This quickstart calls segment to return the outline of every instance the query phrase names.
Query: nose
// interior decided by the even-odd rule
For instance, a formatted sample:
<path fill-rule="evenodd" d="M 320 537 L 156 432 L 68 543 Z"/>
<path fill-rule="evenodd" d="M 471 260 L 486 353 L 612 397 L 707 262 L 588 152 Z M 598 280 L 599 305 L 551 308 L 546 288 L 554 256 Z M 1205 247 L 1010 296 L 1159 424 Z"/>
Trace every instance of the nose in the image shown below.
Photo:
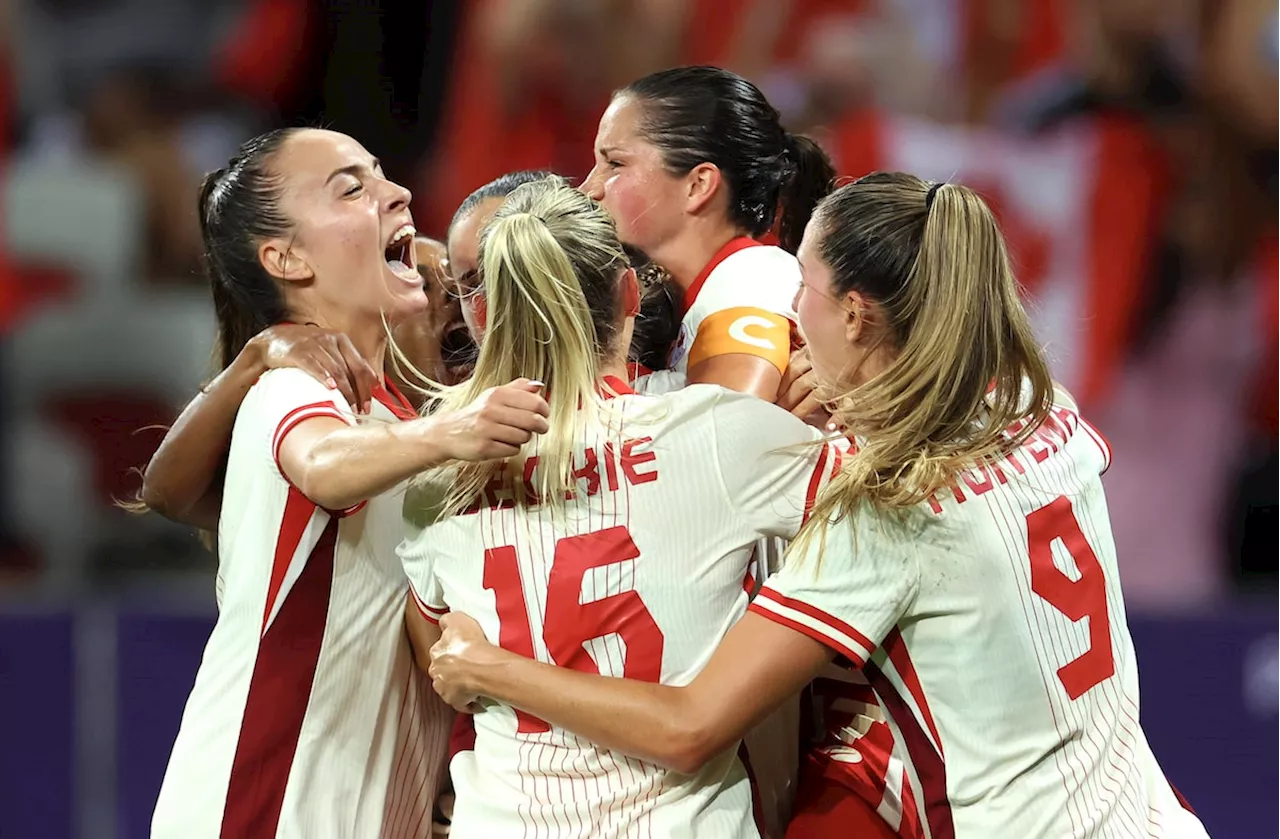
<path fill-rule="evenodd" d="M 804 292 L 804 284 L 802 283 L 798 286 L 792 302 L 792 310 L 798 312 L 801 299 Z"/>
<path fill-rule="evenodd" d="M 405 208 L 409 205 L 412 199 L 412 194 L 409 189 L 395 182 L 389 180 L 386 182 L 388 187 L 387 191 L 386 212 L 393 213 Z"/>
<path fill-rule="evenodd" d="M 601 201 L 603 197 L 603 180 L 598 173 L 598 168 L 593 168 L 591 171 L 580 185 L 578 189 L 595 201 Z"/>

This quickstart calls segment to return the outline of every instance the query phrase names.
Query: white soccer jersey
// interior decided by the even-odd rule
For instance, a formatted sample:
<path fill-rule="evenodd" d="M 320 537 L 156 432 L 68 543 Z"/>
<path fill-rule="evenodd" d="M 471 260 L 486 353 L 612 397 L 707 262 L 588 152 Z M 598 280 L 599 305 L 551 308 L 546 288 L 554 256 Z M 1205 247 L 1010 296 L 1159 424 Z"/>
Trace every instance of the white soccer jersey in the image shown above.
<path fill-rule="evenodd" d="M 266 372 L 248 393 L 237 415 L 228 462 L 219 527 L 218 616 L 187 704 L 154 814 L 151 835 L 165 839 L 269 837 L 402 837 L 429 838 L 434 788 L 449 733 L 437 698 L 414 665 L 403 626 L 406 581 L 395 550 L 402 537 L 402 487 L 338 514 L 317 507 L 284 479 L 276 460 L 282 440 L 300 423 L 318 416 L 355 422 L 344 399 L 297 369 Z M 377 388 L 370 421 L 394 422 L 414 415 L 401 396 Z"/>
<path fill-rule="evenodd" d="M 1204 837 L 1199 821 L 1179 804 L 1139 728 L 1138 680 L 1101 479 L 1111 454 L 1103 438 L 1080 418 L 1074 405 L 1060 395 L 1049 419 L 1026 443 L 995 467 L 967 471 L 955 485 L 902 516 L 878 516 L 866 508 L 830 527 L 822 550 L 817 542 L 768 581 L 750 609 L 833 647 L 864 676 L 829 708 L 825 776 L 865 797 L 903 837 Z"/>
<path fill-rule="evenodd" d="M 452 608 L 477 618 L 490 641 L 514 652 L 578 670 L 685 685 L 699 672 L 746 606 L 745 575 L 758 537 L 792 537 L 815 493 L 837 465 L 828 445 L 812 445 L 817 433 L 795 418 L 757 398 L 702 384 L 660 398 L 632 394 L 617 380 L 610 381 L 618 396 L 573 459 L 580 493 L 560 514 L 541 507 L 513 507 L 509 482 L 491 485 L 482 509 L 431 523 L 432 491 L 425 489 L 406 504 L 409 535 L 400 552 L 420 607 L 430 621 Z M 451 765 L 456 795 L 451 834 L 457 837 L 697 837 L 703 839 L 756 836 L 749 779 L 733 749 L 690 777 L 614 753 L 501 704 L 475 716 L 476 751 L 458 753 Z"/>
<path fill-rule="evenodd" d="M 740 237 L 729 242 L 716 254 L 687 290 L 683 299 L 681 328 L 669 358 L 669 369 L 681 374 L 714 356 L 743 353 L 765 358 L 783 373 L 788 366 L 796 317 L 794 302 L 801 281 L 798 261 L 793 255 L 777 247 L 764 245 L 750 238 Z"/>

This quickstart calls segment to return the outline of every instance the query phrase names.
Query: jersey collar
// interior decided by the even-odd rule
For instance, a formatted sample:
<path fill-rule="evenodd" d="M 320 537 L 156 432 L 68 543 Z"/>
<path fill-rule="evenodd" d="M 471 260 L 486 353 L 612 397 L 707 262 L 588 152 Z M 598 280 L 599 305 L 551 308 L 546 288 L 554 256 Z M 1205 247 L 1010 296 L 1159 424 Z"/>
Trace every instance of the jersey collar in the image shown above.
<path fill-rule="evenodd" d="M 682 300 L 679 314 L 681 318 L 689 311 L 709 276 L 725 259 L 741 250 L 752 247 L 762 246 L 762 243 L 750 237 L 741 236 L 732 239 L 719 249 L 698 275 L 686 291 Z"/>

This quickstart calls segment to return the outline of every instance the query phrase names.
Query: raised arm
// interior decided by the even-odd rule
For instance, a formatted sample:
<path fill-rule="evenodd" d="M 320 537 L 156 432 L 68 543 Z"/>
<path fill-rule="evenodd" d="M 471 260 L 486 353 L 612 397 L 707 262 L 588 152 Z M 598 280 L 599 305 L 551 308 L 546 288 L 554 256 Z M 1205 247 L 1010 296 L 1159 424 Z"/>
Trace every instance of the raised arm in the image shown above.
<path fill-rule="evenodd" d="M 146 467 L 140 499 L 151 509 L 169 519 L 211 530 L 216 528 L 221 505 L 221 484 L 217 481 L 223 459 L 229 446 L 236 415 L 247 393 L 266 369 L 295 366 L 341 393 L 348 403 L 368 410 L 376 374 L 343 334 L 309 326 L 281 325 L 268 329 L 251 340 L 233 362 L 192 400 L 177 419 Z"/>
<path fill-rule="evenodd" d="M 441 620 L 442 637 L 431 650 L 430 674 L 437 692 L 458 710 L 473 710 L 477 697 L 486 697 L 506 703 L 603 746 L 686 773 L 696 772 L 708 761 L 729 748 L 766 715 L 809 682 L 834 655 L 830 649 L 808 636 L 749 612 L 726 636 L 703 671 L 686 687 L 673 687 L 633 680 L 606 677 L 540 663 L 490 645 L 473 618 L 453 612 Z"/>
<path fill-rule="evenodd" d="M 292 427 L 278 443 L 277 457 L 282 474 L 315 504 L 330 510 L 344 510 L 388 490 L 405 479 L 451 460 L 478 461 L 512 457 L 536 433 L 546 433 L 549 408 L 538 392 L 542 386 L 522 378 L 510 384 L 485 391 L 475 402 L 460 410 L 398 423 L 371 423 L 353 426 L 336 417 L 318 416 Z"/>

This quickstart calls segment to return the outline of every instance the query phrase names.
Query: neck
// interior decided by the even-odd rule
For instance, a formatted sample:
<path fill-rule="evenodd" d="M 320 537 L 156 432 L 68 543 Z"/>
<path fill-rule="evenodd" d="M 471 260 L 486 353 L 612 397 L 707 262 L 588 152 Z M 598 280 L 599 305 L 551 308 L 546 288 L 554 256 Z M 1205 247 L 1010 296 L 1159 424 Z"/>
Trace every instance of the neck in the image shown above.
<path fill-rule="evenodd" d="M 629 376 L 626 356 L 625 353 L 619 354 L 614 352 L 609 358 L 601 358 L 598 372 L 601 377 L 612 376 L 617 378 L 624 382 L 628 382 Z"/>
<path fill-rule="evenodd" d="M 682 292 L 689 289 L 702 271 L 720 249 L 732 239 L 746 235 L 744 231 L 724 221 L 716 222 L 695 218 L 667 243 L 649 255 L 669 273 Z"/>
<path fill-rule="evenodd" d="M 380 319 L 369 323 L 362 317 L 345 316 L 336 313 L 308 310 L 300 306 L 295 309 L 291 320 L 296 323 L 316 326 L 345 334 L 359 354 L 367 361 L 377 374 L 380 382 L 385 383 L 384 369 L 387 346 L 386 331 Z"/>

